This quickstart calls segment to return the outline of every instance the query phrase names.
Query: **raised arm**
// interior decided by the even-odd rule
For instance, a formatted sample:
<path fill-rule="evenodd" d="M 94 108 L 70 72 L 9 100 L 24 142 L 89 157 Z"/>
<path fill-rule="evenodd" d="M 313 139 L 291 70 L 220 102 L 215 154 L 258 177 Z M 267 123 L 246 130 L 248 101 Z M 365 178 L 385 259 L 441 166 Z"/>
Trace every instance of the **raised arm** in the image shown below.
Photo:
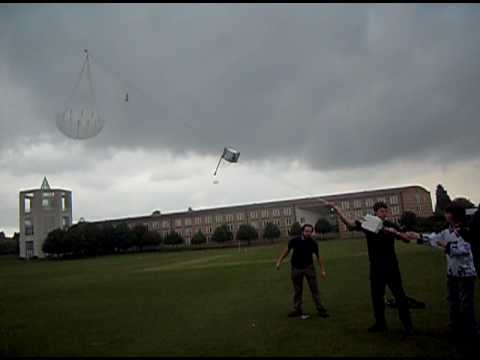
<path fill-rule="evenodd" d="M 355 228 L 356 226 L 355 222 L 344 215 L 337 206 L 330 202 L 323 200 L 320 201 L 334 210 L 334 211 L 340 218 L 344 224 L 351 228 Z"/>

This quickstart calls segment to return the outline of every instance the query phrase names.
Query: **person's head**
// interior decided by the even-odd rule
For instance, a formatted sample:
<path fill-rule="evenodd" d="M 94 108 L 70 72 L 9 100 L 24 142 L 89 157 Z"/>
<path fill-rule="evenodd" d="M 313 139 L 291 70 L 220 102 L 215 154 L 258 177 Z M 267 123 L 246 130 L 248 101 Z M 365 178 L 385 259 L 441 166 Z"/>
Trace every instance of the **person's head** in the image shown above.
<path fill-rule="evenodd" d="M 373 210 L 376 216 L 378 216 L 380 219 L 385 220 L 388 214 L 388 207 L 386 203 L 381 201 L 377 202 L 373 205 Z"/>
<path fill-rule="evenodd" d="M 309 224 L 305 224 L 301 227 L 301 231 L 304 238 L 308 238 L 307 239 L 312 237 L 313 229 L 313 225 Z"/>
<path fill-rule="evenodd" d="M 460 205 L 455 203 L 450 203 L 445 210 L 445 217 L 448 223 L 451 224 L 457 224 L 465 222 L 466 218 L 466 211 L 464 207 Z"/>

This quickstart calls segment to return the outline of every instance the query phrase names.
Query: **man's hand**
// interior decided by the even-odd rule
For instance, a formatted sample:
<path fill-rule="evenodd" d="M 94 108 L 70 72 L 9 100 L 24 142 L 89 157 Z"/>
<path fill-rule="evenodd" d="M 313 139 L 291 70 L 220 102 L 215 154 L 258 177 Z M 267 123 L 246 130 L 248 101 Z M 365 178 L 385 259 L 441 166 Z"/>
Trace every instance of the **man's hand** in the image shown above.
<path fill-rule="evenodd" d="M 276 266 L 276 270 L 279 270 L 281 263 L 282 262 L 277 261 Z"/>
<path fill-rule="evenodd" d="M 438 243 L 437 244 L 443 248 L 447 248 L 446 247 L 448 243 L 448 241 L 446 240 L 440 240 L 436 242 Z"/>
<path fill-rule="evenodd" d="M 384 227 L 383 229 L 386 231 L 391 233 L 399 237 L 405 243 L 410 243 L 411 239 L 408 237 L 407 233 L 404 233 L 400 232 L 394 228 L 390 227 Z"/>
<path fill-rule="evenodd" d="M 325 270 L 321 270 L 320 273 L 321 278 L 323 279 L 327 279 L 327 275 Z"/>

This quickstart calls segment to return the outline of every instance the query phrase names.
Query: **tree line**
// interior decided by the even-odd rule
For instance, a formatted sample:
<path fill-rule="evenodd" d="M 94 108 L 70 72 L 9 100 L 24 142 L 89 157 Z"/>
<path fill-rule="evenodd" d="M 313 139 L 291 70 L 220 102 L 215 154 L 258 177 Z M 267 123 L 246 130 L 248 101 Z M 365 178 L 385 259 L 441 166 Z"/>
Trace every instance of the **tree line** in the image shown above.
<path fill-rule="evenodd" d="M 131 228 L 124 222 L 114 226 L 110 223 L 78 223 L 66 229 L 55 229 L 48 234 L 41 249 L 47 256 L 57 258 L 71 258 L 104 255 L 131 252 L 141 252 L 145 250 L 157 250 L 163 246 L 185 245 L 186 241 L 182 235 L 172 230 L 164 236 L 156 231 L 149 231 L 145 225 L 138 224 Z M 235 236 L 225 223 L 215 229 L 211 237 L 211 241 L 217 243 L 223 243 L 234 240 L 245 241 L 249 244 L 259 239 L 259 232 L 251 224 L 241 224 Z M 277 225 L 268 223 L 263 230 L 262 237 L 273 241 L 281 236 L 281 231 Z M 207 243 L 207 236 L 200 230 L 191 237 L 191 245 L 201 245 Z M 295 235 L 300 234 L 300 223 L 294 223 L 288 234 Z"/>

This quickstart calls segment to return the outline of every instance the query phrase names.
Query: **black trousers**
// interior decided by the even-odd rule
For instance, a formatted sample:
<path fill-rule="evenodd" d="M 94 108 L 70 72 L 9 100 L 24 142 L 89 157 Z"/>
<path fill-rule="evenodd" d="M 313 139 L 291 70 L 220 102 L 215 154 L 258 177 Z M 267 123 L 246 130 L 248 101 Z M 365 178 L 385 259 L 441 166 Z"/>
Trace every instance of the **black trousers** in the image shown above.
<path fill-rule="evenodd" d="M 393 265 L 383 266 L 371 266 L 370 271 L 371 296 L 375 319 L 377 324 L 382 326 L 386 325 L 385 312 L 385 299 L 384 299 L 386 287 L 387 285 L 394 296 L 399 314 L 399 317 L 403 325 L 407 329 L 411 329 L 412 325 L 410 313 L 406 296 L 403 287 L 399 268 L 397 263 Z"/>
<path fill-rule="evenodd" d="M 300 312 L 303 312 L 302 306 L 303 288 L 303 279 L 306 278 L 308 284 L 316 307 L 318 311 L 324 311 L 325 309 L 321 301 L 317 282 L 315 269 L 313 265 L 312 265 L 304 269 L 291 268 L 291 277 L 294 289 L 294 309 Z"/>
<path fill-rule="evenodd" d="M 477 330 L 474 307 L 474 299 L 475 277 L 459 277 L 447 276 L 447 284 L 448 296 L 447 296 L 449 312 L 449 327 L 455 332 L 459 332 L 464 335 L 471 335 L 476 334 Z"/>

